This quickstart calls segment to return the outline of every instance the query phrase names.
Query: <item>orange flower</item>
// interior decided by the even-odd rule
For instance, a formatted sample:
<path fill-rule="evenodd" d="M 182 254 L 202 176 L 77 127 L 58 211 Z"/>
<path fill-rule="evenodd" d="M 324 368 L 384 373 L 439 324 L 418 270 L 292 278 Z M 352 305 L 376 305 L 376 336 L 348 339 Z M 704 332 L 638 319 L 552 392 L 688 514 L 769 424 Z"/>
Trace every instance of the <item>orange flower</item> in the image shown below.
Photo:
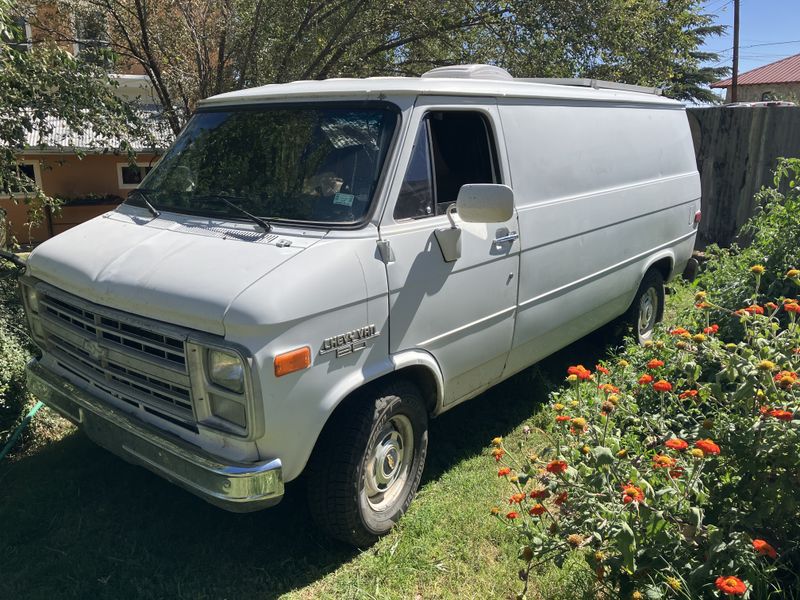
<path fill-rule="evenodd" d="M 656 359 L 652 359 L 646 365 L 648 369 L 656 369 L 664 366 L 664 362 L 662 360 Z"/>
<path fill-rule="evenodd" d="M 645 385 L 653 381 L 653 377 L 652 376 L 648 374 L 644 374 L 638 379 L 638 383 L 641 385 Z"/>
<path fill-rule="evenodd" d="M 764 308 L 758 305 L 752 305 L 742 309 L 746 312 L 752 315 L 752 314 L 756 314 L 763 315 L 764 313 Z"/>
<path fill-rule="evenodd" d="M 544 499 L 550 496 L 550 492 L 544 488 L 540 490 L 532 490 L 528 496 L 532 499 Z"/>
<path fill-rule="evenodd" d="M 788 371 L 781 371 L 774 376 L 774 381 L 783 387 L 788 388 L 797 383 L 798 378 L 798 374 L 796 372 Z"/>
<path fill-rule="evenodd" d="M 672 468 L 676 463 L 675 459 L 671 457 L 666 455 L 657 454 L 653 456 L 653 466 L 656 468 Z"/>
<path fill-rule="evenodd" d="M 800 303 L 799 305 L 796 301 L 792 301 L 785 304 L 784 303 L 784 308 L 787 312 L 796 313 L 800 313 Z"/>
<path fill-rule="evenodd" d="M 546 467 L 547 471 L 553 474 L 558 474 L 563 473 L 567 470 L 568 466 L 567 462 L 560 460 L 552 460 Z"/>
<path fill-rule="evenodd" d="M 747 590 L 746 584 L 741 580 L 734 576 L 721 576 L 716 579 L 715 584 L 717 588 L 725 594 L 736 595 L 740 596 L 745 594 Z"/>
<path fill-rule="evenodd" d="M 702 302 L 695 304 L 695 308 L 702 310 L 708 309 L 712 307 L 712 305 L 707 302 Z"/>
<path fill-rule="evenodd" d="M 682 467 L 676 467 L 676 468 L 669 471 L 669 474 L 672 479 L 677 479 L 683 476 L 686 470 Z"/>
<path fill-rule="evenodd" d="M 571 417 L 567 415 L 559 415 L 555 417 L 556 422 L 567 422 L 571 420 Z"/>
<path fill-rule="evenodd" d="M 526 494 L 522 493 L 519 493 L 512 495 L 509 500 L 509 504 L 521 503 L 526 497 Z"/>
<path fill-rule="evenodd" d="M 765 308 L 771 311 L 774 311 L 778 309 L 778 305 L 773 302 L 769 302 L 765 303 Z"/>
<path fill-rule="evenodd" d="M 575 375 L 581 380 L 586 380 L 591 378 L 591 371 L 587 369 L 581 364 L 574 366 L 570 366 L 567 371 L 568 375 Z"/>
<path fill-rule="evenodd" d="M 688 444 L 685 440 L 678 438 L 673 438 L 666 441 L 664 445 L 668 448 L 680 451 L 684 450 L 688 448 Z"/>
<path fill-rule="evenodd" d="M 670 332 L 671 335 L 674 335 L 679 336 L 690 332 L 684 328 L 680 327 L 673 329 Z"/>
<path fill-rule="evenodd" d="M 688 390 L 683 392 L 679 395 L 679 399 L 685 399 L 695 397 L 699 394 L 697 390 Z"/>
<path fill-rule="evenodd" d="M 661 393 L 668 392 L 672 390 L 672 385 L 668 382 L 662 379 L 654 383 L 653 386 L 654 390 Z"/>
<path fill-rule="evenodd" d="M 643 491 L 639 488 L 630 483 L 624 486 L 623 485 L 622 502 L 625 504 L 633 503 L 637 503 L 644 500 L 644 495 Z"/>
<path fill-rule="evenodd" d="M 607 375 L 610 373 L 609 369 L 608 369 L 602 365 L 598 364 L 595 366 L 595 370 L 603 374 Z"/>
<path fill-rule="evenodd" d="M 752 542 L 754 548 L 759 554 L 763 555 L 768 556 L 773 559 L 777 558 L 777 552 L 769 543 L 764 540 L 760 539 L 754 539 Z"/>
<path fill-rule="evenodd" d="M 518 513 L 514 511 L 511 511 L 506 514 L 506 518 L 510 520 L 518 519 L 519 515 Z"/>
<path fill-rule="evenodd" d="M 504 467 L 498 470 L 498 477 L 502 477 L 507 476 L 511 473 L 511 469 L 507 467 Z"/>
<path fill-rule="evenodd" d="M 568 499 L 568 492 L 564 491 L 566 492 L 561 492 L 553 501 L 554 505 L 560 506 L 564 504 Z"/>
<path fill-rule="evenodd" d="M 698 440 L 694 445 L 702 451 L 703 451 L 704 455 L 718 455 L 720 452 L 720 447 L 710 439 Z"/>
<path fill-rule="evenodd" d="M 768 412 L 769 416 L 770 416 L 779 420 L 788 421 L 792 421 L 794 412 L 780 409 L 773 409 Z"/>
<path fill-rule="evenodd" d="M 716 324 L 712 324 L 711 326 L 703 328 L 703 332 L 706 334 L 716 334 L 719 330 L 719 326 Z"/>
<path fill-rule="evenodd" d="M 598 387 L 600 390 L 607 394 L 619 394 L 619 388 L 609 383 L 605 383 Z"/>
<path fill-rule="evenodd" d="M 545 506 L 541 504 L 536 504 L 528 510 L 530 515 L 537 516 L 544 514 L 547 510 Z"/>
<path fill-rule="evenodd" d="M 505 452 L 506 451 L 501 448 L 497 447 L 492 450 L 492 455 L 495 459 L 498 463 L 502 458 L 504 456 Z"/>

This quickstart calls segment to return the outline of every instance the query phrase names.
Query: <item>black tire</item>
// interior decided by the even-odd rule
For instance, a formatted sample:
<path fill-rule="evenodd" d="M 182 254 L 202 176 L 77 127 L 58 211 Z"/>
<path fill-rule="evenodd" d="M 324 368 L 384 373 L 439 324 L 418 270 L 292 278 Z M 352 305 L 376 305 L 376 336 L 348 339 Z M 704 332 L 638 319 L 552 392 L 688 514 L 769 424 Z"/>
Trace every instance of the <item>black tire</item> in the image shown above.
<path fill-rule="evenodd" d="M 428 415 L 422 395 L 414 385 L 402 379 L 379 387 L 368 388 L 335 413 L 321 434 L 306 470 L 307 494 L 310 513 L 320 528 L 332 537 L 361 548 L 369 546 L 391 529 L 408 508 L 418 488 L 425 462 L 428 438 Z M 413 444 L 410 459 L 406 456 L 410 440 Z M 383 468 L 376 477 L 377 463 Z"/>
<path fill-rule="evenodd" d="M 652 338 L 654 325 L 663 319 L 665 295 L 664 288 L 664 279 L 660 272 L 655 269 L 651 269 L 645 275 L 642 280 L 632 303 L 625 318 L 626 323 L 641 345 Z M 650 318 L 645 319 L 645 313 L 648 309 L 644 304 L 649 304 Z"/>

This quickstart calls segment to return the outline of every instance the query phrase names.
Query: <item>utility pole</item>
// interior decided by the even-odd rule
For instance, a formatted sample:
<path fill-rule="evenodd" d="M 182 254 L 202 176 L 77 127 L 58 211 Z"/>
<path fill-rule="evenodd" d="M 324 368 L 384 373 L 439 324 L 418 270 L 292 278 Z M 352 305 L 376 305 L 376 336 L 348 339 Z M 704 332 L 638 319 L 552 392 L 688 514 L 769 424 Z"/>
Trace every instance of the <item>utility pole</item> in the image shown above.
<path fill-rule="evenodd" d="M 736 103 L 738 98 L 738 80 L 739 58 L 739 45 L 740 23 L 740 0 L 734 0 L 734 9 L 733 56 L 732 78 L 731 87 L 731 103 Z"/>

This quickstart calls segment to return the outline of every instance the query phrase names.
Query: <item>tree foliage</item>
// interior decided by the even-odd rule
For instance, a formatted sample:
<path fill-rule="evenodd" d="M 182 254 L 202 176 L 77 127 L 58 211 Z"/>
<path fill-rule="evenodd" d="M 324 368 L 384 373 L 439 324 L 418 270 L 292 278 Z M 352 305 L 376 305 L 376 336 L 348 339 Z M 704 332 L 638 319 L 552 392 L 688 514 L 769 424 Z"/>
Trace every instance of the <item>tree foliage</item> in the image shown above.
<path fill-rule="evenodd" d="M 714 56 L 698 50 L 706 38 L 722 33 L 703 12 L 698 0 L 489 0 L 478 2 L 459 0 L 311 0 L 73 0 L 60 0 L 61 13 L 92 10 L 107 16 L 112 48 L 121 59 L 139 66 L 150 76 L 173 130 L 177 132 L 200 98 L 222 92 L 269 83 L 344 76 L 417 75 L 433 67 L 454 63 L 483 62 L 499 64 L 518 77 L 592 77 L 665 88 L 667 94 L 678 99 L 706 101 L 714 97 L 702 87 L 725 72 L 700 66 Z M 71 36 L 68 27 L 60 32 L 64 40 Z"/>
<path fill-rule="evenodd" d="M 143 125 L 134 108 L 113 94 L 115 83 L 101 67 L 79 60 L 52 42 L 46 42 L 24 49 L 14 44 L 0 43 L 0 192 L 29 204 L 32 222 L 40 218 L 43 207 L 52 202 L 18 167 L 17 156 L 30 146 L 53 146 L 54 119 L 58 119 L 75 132 L 91 127 L 95 135 L 93 143 L 97 150 L 108 150 L 124 153 L 132 152 L 130 145 L 126 140 L 144 136 Z M 5 39 L 17 39 L 20 34 L 11 18 L 19 8 L 14 0 L 0 0 L 0 34 Z M 73 149 L 79 153 L 87 149 Z"/>

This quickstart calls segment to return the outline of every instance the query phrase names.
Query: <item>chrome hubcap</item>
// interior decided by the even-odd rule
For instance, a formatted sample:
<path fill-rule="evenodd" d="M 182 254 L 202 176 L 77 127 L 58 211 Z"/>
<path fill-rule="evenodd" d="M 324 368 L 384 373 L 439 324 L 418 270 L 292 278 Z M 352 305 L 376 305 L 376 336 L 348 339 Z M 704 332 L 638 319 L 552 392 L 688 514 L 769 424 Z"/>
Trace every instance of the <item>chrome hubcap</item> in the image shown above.
<path fill-rule="evenodd" d="M 638 325 L 638 331 L 639 335 L 643 336 L 647 334 L 653 329 L 656 320 L 658 304 L 658 298 L 657 291 L 653 288 L 649 288 L 640 298 Z"/>
<path fill-rule="evenodd" d="M 364 486 L 368 502 L 374 510 L 382 510 L 393 503 L 401 492 L 409 475 L 410 466 L 413 455 L 413 430 L 409 419 L 402 415 L 396 415 L 390 419 L 378 435 L 367 461 Z"/>

